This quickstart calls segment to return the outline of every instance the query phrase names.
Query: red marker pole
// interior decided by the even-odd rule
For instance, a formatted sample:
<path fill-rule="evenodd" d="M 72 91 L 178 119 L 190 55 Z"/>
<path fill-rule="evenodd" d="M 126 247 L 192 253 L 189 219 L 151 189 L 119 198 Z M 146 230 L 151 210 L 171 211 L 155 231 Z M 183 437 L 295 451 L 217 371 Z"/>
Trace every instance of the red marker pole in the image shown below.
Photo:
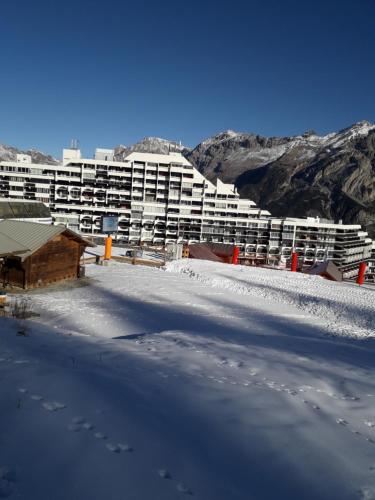
<path fill-rule="evenodd" d="M 297 252 L 292 252 L 291 267 L 291 271 L 293 272 L 297 272 L 298 264 L 298 256 Z"/>
<path fill-rule="evenodd" d="M 357 284 L 362 286 L 365 280 L 366 266 L 367 266 L 366 262 L 361 262 L 359 268 L 359 270 L 357 280 Z"/>
<path fill-rule="evenodd" d="M 238 263 L 239 249 L 236 245 L 233 250 L 232 259 L 232 264 L 237 265 Z"/>

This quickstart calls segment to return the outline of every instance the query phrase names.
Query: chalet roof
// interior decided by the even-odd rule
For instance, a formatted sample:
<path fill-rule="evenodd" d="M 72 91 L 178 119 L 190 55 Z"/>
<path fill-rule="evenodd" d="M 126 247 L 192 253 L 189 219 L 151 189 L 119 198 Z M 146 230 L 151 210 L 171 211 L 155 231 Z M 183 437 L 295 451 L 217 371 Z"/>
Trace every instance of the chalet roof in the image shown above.
<path fill-rule="evenodd" d="M 0 247 L 1 249 L 4 241 L 4 248 L 8 248 L 8 254 L 19 256 L 23 261 L 31 255 L 45 244 L 56 236 L 63 233 L 79 242 L 88 246 L 94 247 L 95 245 L 69 229 L 62 225 L 52 225 L 8 219 L 0 222 Z"/>
<path fill-rule="evenodd" d="M 29 249 L 13 239 L 5 235 L 0 233 L 0 258 L 5 256 L 21 254 L 22 253 L 26 253 Z"/>

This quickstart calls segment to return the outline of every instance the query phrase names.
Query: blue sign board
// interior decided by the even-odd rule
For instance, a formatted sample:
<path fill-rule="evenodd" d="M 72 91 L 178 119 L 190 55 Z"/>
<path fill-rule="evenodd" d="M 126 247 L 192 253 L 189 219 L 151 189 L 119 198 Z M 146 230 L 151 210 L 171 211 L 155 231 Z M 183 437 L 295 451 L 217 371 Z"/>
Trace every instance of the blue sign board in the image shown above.
<path fill-rule="evenodd" d="M 118 229 L 118 217 L 114 216 L 102 216 L 101 221 L 101 229 L 102 233 L 109 234 L 116 233 Z"/>

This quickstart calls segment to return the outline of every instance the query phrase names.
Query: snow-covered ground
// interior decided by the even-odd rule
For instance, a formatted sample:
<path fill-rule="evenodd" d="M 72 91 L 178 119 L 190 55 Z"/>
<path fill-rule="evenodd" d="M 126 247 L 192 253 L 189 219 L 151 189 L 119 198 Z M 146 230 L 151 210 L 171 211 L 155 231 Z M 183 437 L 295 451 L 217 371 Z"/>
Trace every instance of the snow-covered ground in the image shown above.
<path fill-rule="evenodd" d="M 203 500 L 324 499 L 375 499 L 375 355 L 373 351 L 374 291 L 327 282 L 320 278 L 198 261 L 186 261 L 168 264 L 167 270 L 116 263 L 106 267 L 88 265 L 86 286 L 61 286 L 31 293 L 29 298 L 39 317 L 25 325 L 15 320 L 0 318 L 0 497 L 46 500 L 178 499 L 191 496 Z M 28 337 L 17 335 L 26 325 Z"/>
<path fill-rule="evenodd" d="M 130 257 L 134 256 L 134 252 L 137 258 L 151 261 L 163 263 L 164 261 L 164 255 L 161 251 L 156 251 L 136 249 L 129 246 L 128 247 L 118 246 L 112 246 L 111 253 L 112 256 L 123 257 Z M 105 249 L 104 245 L 97 245 L 96 247 L 85 250 L 87 251 L 83 254 L 85 259 L 95 256 L 104 257 Z"/>
<path fill-rule="evenodd" d="M 291 305 L 315 317 L 314 322 L 319 321 L 331 334 L 357 338 L 375 337 L 375 288 L 371 286 L 361 288 L 356 284 L 344 282 L 340 283 L 327 281 L 318 276 L 309 276 L 305 274 L 297 273 L 283 272 L 261 268 L 238 266 L 218 266 L 214 263 L 202 261 L 181 260 L 172 262 L 168 266 L 168 270 L 185 274 L 205 284 L 237 294 L 249 295 L 253 297 L 260 297 L 269 302 Z"/>

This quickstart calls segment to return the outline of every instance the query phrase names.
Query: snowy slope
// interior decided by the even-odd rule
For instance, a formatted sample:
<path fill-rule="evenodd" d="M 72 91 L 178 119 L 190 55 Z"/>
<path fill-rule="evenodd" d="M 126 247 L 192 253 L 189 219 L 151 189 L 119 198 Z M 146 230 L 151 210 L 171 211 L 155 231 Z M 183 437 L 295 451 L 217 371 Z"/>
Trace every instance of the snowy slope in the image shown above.
<path fill-rule="evenodd" d="M 230 265 L 192 262 L 168 266 L 168 271 L 114 263 L 110 267 L 92 266 L 87 267 L 88 280 L 75 288 L 65 285 L 27 295 L 39 317 L 25 325 L 0 317 L 0 403 L 2 407 L 0 433 L 0 496 L 30 500 L 177 499 L 191 496 L 200 500 L 327 499 L 375 498 L 375 392 L 373 340 L 351 340 L 328 336 L 326 317 L 317 318 L 315 310 L 306 311 L 286 299 L 275 301 L 275 294 L 244 294 L 238 283 L 246 289 L 254 278 Z M 225 289 L 198 277 L 210 275 L 226 284 Z M 271 271 L 267 271 L 270 287 L 281 288 Z M 312 277 L 303 283 L 307 291 L 318 279 Z M 300 277 L 289 274 L 298 291 Z M 29 337 L 15 335 L 26 326 Z M 332 300 L 336 298 L 333 287 L 329 293 Z M 340 301 L 340 286 L 335 287 Z"/>
<path fill-rule="evenodd" d="M 214 287 L 228 290 L 237 294 L 243 294 L 262 298 L 269 301 L 293 306 L 309 314 L 325 327 L 329 333 L 354 338 L 364 338 L 375 337 L 375 288 L 361 288 L 353 284 L 331 282 L 317 276 L 310 276 L 299 273 L 295 274 L 260 268 L 239 266 L 235 267 L 221 266 L 218 272 L 217 264 L 203 261 L 183 260 L 173 262 L 168 265 L 168 271 L 179 272 Z"/>

